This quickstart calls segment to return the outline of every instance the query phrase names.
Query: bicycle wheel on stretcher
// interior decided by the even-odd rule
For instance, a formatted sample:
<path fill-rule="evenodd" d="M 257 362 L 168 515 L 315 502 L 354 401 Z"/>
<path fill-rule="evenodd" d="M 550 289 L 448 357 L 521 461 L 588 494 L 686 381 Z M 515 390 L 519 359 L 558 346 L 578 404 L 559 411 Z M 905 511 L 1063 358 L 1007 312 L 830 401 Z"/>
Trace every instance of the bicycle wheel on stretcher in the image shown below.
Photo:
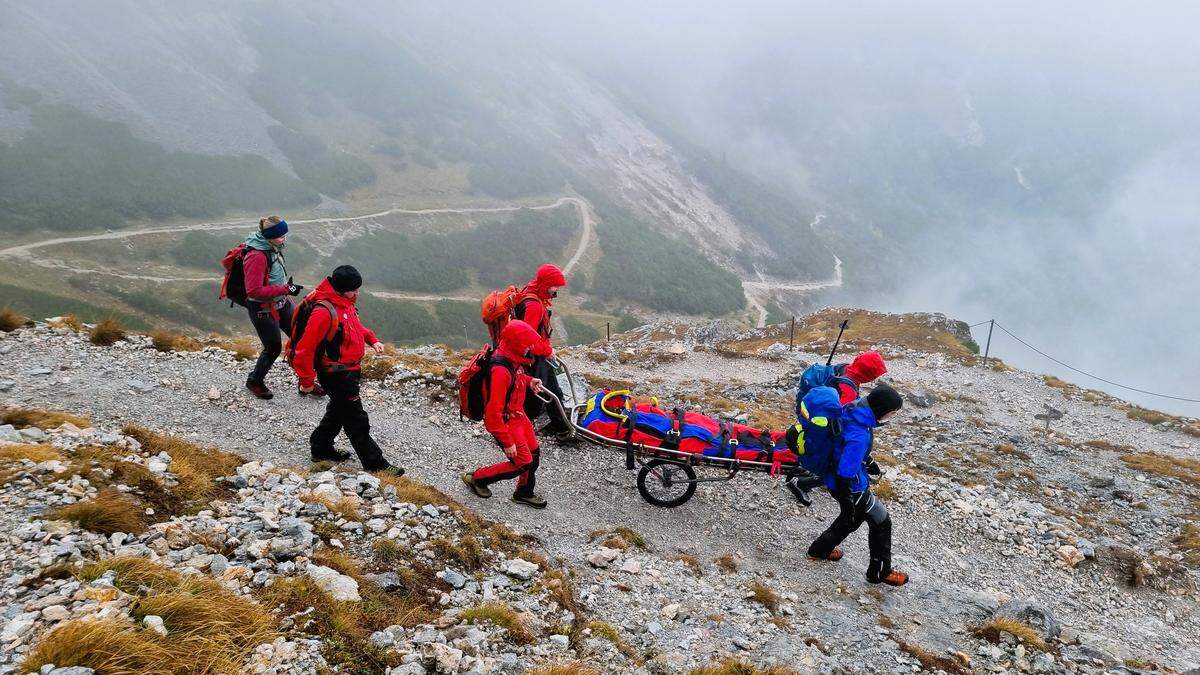
<path fill-rule="evenodd" d="M 658 507 L 671 508 L 685 504 L 696 492 L 696 472 L 691 466 L 661 459 L 652 459 L 643 465 L 637 476 L 637 486 L 640 494 L 645 501 Z"/>

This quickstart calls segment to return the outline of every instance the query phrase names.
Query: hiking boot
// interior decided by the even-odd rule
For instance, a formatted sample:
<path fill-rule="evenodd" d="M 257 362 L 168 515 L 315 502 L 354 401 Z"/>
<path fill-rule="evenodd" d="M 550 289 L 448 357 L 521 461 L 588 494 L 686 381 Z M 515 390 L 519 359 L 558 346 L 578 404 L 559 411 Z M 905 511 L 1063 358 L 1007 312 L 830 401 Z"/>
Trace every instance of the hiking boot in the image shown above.
<path fill-rule="evenodd" d="M 514 494 L 512 497 L 512 501 L 529 506 L 536 509 L 543 509 L 548 505 L 545 499 L 535 494 L 521 495 L 523 494 Z"/>
<path fill-rule="evenodd" d="M 898 587 L 907 583 L 910 577 L 903 571 L 892 569 L 887 575 L 880 578 L 874 578 L 868 573 L 867 578 L 868 582 L 875 584 L 883 583 L 891 586 Z"/>
<path fill-rule="evenodd" d="M 325 451 L 312 450 L 311 457 L 313 463 L 326 462 L 343 462 L 349 460 L 352 456 L 350 452 L 340 451 L 333 449 Z"/>
<path fill-rule="evenodd" d="M 808 558 L 815 561 L 822 560 L 833 562 L 841 560 L 843 556 L 843 551 L 836 546 L 828 555 L 823 558 L 809 554 Z"/>
<path fill-rule="evenodd" d="M 274 394 L 263 382 L 248 379 L 245 386 L 253 395 L 260 399 L 269 400 L 273 398 Z"/>
<path fill-rule="evenodd" d="M 801 487 L 795 480 L 790 479 L 784 483 L 787 488 L 796 500 L 804 506 L 811 506 L 812 503 L 807 490 Z"/>
<path fill-rule="evenodd" d="M 462 480 L 471 490 L 475 495 L 481 498 L 490 498 L 492 494 L 491 490 L 487 487 L 475 481 L 473 473 L 470 472 L 462 474 Z"/>
<path fill-rule="evenodd" d="M 383 468 L 371 472 L 373 473 L 388 476 L 402 477 L 405 473 L 405 468 L 389 464 Z"/>
<path fill-rule="evenodd" d="M 305 392 L 301 390 L 298 392 L 301 397 L 310 396 L 315 397 L 322 397 L 326 395 L 326 391 L 322 388 L 320 384 L 314 384 L 312 390 L 308 392 Z"/>

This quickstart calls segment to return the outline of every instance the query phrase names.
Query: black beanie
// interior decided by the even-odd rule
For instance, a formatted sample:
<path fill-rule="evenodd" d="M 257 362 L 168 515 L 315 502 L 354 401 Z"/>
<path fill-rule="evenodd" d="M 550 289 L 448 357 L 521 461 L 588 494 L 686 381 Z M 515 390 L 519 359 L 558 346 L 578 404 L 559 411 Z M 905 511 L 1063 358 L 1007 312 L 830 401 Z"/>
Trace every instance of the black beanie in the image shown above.
<path fill-rule="evenodd" d="M 336 268 L 329 277 L 332 288 L 339 293 L 344 293 L 356 290 L 362 286 L 362 278 L 359 272 L 353 266 L 347 265 L 341 265 Z"/>
<path fill-rule="evenodd" d="M 884 415 L 901 409 L 903 405 L 903 399 L 897 390 L 885 383 L 878 383 L 867 396 L 867 402 L 877 420 L 881 420 Z"/>

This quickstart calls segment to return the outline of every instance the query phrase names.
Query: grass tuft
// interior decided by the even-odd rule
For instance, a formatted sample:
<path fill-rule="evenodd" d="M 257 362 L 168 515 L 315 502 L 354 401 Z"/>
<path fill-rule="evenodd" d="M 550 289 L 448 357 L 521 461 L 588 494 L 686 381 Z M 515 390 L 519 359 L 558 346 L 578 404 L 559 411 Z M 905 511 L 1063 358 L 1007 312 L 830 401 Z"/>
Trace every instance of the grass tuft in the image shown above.
<path fill-rule="evenodd" d="M 45 430 L 54 429 L 65 423 L 69 423 L 80 428 L 90 427 L 92 423 L 88 418 L 76 415 L 61 412 L 29 408 L 6 408 L 0 414 L 0 421 L 4 424 L 10 424 L 17 428 L 36 427 Z"/>
<path fill-rule="evenodd" d="M 464 623 L 474 623 L 489 622 L 506 630 L 511 640 L 518 644 L 529 644 L 533 642 L 535 637 L 519 616 L 517 612 L 507 605 L 499 602 L 491 602 L 463 610 L 459 616 Z"/>
<path fill-rule="evenodd" d="M 1026 623 L 1012 618 L 994 618 L 984 623 L 972 628 L 971 632 L 978 637 L 994 643 L 1002 643 L 1002 634 L 1007 633 L 1031 648 L 1043 651 L 1047 650 L 1047 645 L 1038 632 Z"/>
<path fill-rule="evenodd" d="M 1200 486 L 1200 460 L 1185 458 L 1174 457 L 1153 452 L 1138 452 L 1122 455 L 1120 459 L 1131 468 L 1141 471 L 1170 477 L 1195 486 Z"/>
<path fill-rule="evenodd" d="M 886 500 L 891 500 L 895 499 L 896 495 L 895 487 L 891 480 L 887 479 L 881 479 L 871 486 L 871 491 L 878 498 Z"/>
<path fill-rule="evenodd" d="M 0 308 L 0 332 L 12 332 L 27 325 L 29 319 L 9 307 Z"/>
<path fill-rule="evenodd" d="M 933 672 L 943 671 L 952 675 L 965 675 L 970 672 L 967 666 L 958 659 L 948 655 L 935 653 L 927 648 L 900 639 L 898 643 L 901 650 L 919 661 L 923 669 Z"/>
<path fill-rule="evenodd" d="M 37 463 L 54 460 L 60 460 L 64 457 L 52 446 L 44 444 L 15 444 L 0 446 L 0 462 L 15 462 L 23 460 L 27 460 Z"/>
<path fill-rule="evenodd" d="M 528 671 L 528 675 L 600 675 L 600 671 L 578 661 L 544 665 L 532 671 Z"/>
<path fill-rule="evenodd" d="M 640 665 L 643 661 L 641 655 L 621 637 L 620 633 L 617 628 L 610 624 L 602 621 L 592 620 L 587 623 L 587 628 L 594 634 L 610 642 L 620 652 L 628 659 L 632 662 Z"/>
<path fill-rule="evenodd" d="M 204 347 L 201 342 L 188 336 L 163 329 L 157 329 L 148 334 L 155 349 L 160 352 L 194 351 L 198 351 Z"/>
<path fill-rule="evenodd" d="M 739 566 L 737 560 L 734 555 L 727 553 L 715 559 L 715 564 L 722 570 L 728 573 L 733 573 L 737 571 Z"/>
<path fill-rule="evenodd" d="M 750 590 L 753 594 L 753 599 L 767 609 L 770 613 L 774 614 L 778 611 L 779 601 L 779 595 L 773 590 L 760 583 L 756 582 L 750 586 Z"/>
<path fill-rule="evenodd" d="M 118 320 L 110 318 L 101 321 L 94 326 L 89 335 L 89 339 L 92 344 L 99 346 L 110 346 L 125 339 L 126 335 L 126 331 Z"/>
<path fill-rule="evenodd" d="M 483 547 L 475 536 L 466 533 L 457 543 L 445 537 L 439 537 L 430 541 L 430 545 L 434 551 L 441 559 L 452 562 L 459 568 L 465 571 L 472 572 L 479 570 L 487 563 L 488 557 Z"/>
<path fill-rule="evenodd" d="M 1173 538 L 1172 542 L 1183 555 L 1183 560 L 1193 567 L 1200 567 L 1200 526 L 1194 523 L 1186 523 L 1183 528 L 1180 534 Z"/>
<path fill-rule="evenodd" d="M 703 576 L 703 568 L 698 558 L 692 554 L 684 553 L 677 553 L 670 559 L 681 562 L 691 569 L 694 574 L 698 577 Z"/>
<path fill-rule="evenodd" d="M 97 621 L 74 620 L 64 623 L 38 641 L 22 663 L 22 671 L 37 672 L 43 665 L 52 664 L 57 667 L 81 667 L 92 668 L 97 672 L 124 675 L 133 675 L 139 673 L 172 672 L 178 665 L 164 638 L 117 619 L 105 619 Z"/>
<path fill-rule="evenodd" d="M 1144 422 L 1151 425 L 1156 425 L 1176 420 L 1174 416 L 1154 410 L 1147 409 L 1135 406 L 1130 406 L 1126 412 L 1127 418 Z"/>
<path fill-rule="evenodd" d="M 82 501 L 59 508 L 50 514 L 53 519 L 69 520 L 85 530 L 107 535 L 117 532 L 137 534 L 142 532 L 147 528 L 142 515 L 144 509 L 128 497 L 114 490 L 103 490 L 92 500 Z"/>
<path fill-rule="evenodd" d="M 730 658 L 717 664 L 709 665 L 691 670 L 688 675 L 798 675 L 798 671 L 787 667 L 774 665 L 761 668 L 753 664 L 737 659 Z"/>
<path fill-rule="evenodd" d="M 245 461 L 237 455 L 214 448 L 204 447 L 183 439 L 158 433 L 136 424 L 127 424 L 122 429 L 122 433 L 137 440 L 145 451 L 154 454 L 165 452 L 173 458 L 169 469 L 176 476 L 178 484 L 173 493 L 181 502 L 194 503 L 210 500 L 221 492 L 215 479 L 233 474 L 237 467 Z"/>
<path fill-rule="evenodd" d="M 372 353 L 368 353 L 362 361 L 360 374 L 363 379 L 381 381 L 386 379 L 396 368 L 396 362 L 392 359 L 386 356 L 382 356 Z"/>
<path fill-rule="evenodd" d="M 392 539 L 386 537 L 382 537 L 375 540 L 372 546 L 373 554 L 376 561 L 385 565 L 399 561 L 407 556 L 404 546 Z"/>

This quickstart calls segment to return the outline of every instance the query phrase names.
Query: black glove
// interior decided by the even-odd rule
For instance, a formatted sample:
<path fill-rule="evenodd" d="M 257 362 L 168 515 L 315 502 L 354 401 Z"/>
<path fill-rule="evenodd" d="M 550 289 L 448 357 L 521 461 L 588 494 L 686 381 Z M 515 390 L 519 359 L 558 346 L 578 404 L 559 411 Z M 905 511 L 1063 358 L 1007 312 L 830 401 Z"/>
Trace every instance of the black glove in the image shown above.
<path fill-rule="evenodd" d="M 297 296 L 303 290 L 304 286 L 293 283 L 293 278 L 289 276 L 288 280 L 287 285 L 288 294 L 292 296 Z"/>
<path fill-rule="evenodd" d="M 868 475 L 878 477 L 882 475 L 882 469 L 874 459 L 869 459 L 863 464 Z"/>

